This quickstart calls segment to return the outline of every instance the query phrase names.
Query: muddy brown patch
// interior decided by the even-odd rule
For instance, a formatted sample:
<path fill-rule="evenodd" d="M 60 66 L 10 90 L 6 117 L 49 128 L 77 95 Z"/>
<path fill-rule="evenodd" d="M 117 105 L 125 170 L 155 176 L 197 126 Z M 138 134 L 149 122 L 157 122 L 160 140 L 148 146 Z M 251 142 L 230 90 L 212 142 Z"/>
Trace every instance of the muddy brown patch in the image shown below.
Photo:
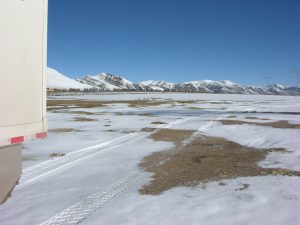
<path fill-rule="evenodd" d="M 141 132 L 155 132 L 153 131 L 157 130 L 157 128 L 145 127 L 141 129 Z"/>
<path fill-rule="evenodd" d="M 74 132 L 78 132 L 81 130 L 77 130 L 72 128 L 59 128 L 55 129 L 50 129 L 49 132 L 58 133 L 65 133 Z"/>
<path fill-rule="evenodd" d="M 58 157 L 62 157 L 66 155 L 63 153 L 52 153 L 48 155 L 50 156 L 48 157 L 54 157 L 52 158 Z"/>
<path fill-rule="evenodd" d="M 156 141 L 173 142 L 177 147 L 181 146 L 182 142 L 190 137 L 195 131 L 189 130 L 181 130 L 165 129 L 161 129 L 151 135 L 150 138 Z"/>
<path fill-rule="evenodd" d="M 55 110 L 51 112 L 56 113 L 61 113 L 70 114 L 85 115 L 103 115 L 103 113 L 93 112 L 82 111 L 78 111 L 62 110 Z"/>
<path fill-rule="evenodd" d="M 154 121 L 150 123 L 152 124 L 161 125 L 166 124 L 168 123 L 164 122 L 158 121 Z"/>
<path fill-rule="evenodd" d="M 250 125 L 265 126 L 276 128 L 287 129 L 300 129 L 300 124 L 291 124 L 286 120 L 282 120 L 274 122 L 269 122 L 265 123 L 255 122 L 244 121 L 236 120 L 218 120 L 224 125 L 241 125 L 246 124 Z"/>
<path fill-rule="evenodd" d="M 129 115 L 132 116 L 130 115 L 137 116 L 152 117 L 156 117 L 158 116 L 152 113 L 147 113 L 131 112 L 117 112 L 114 114 L 121 116 L 125 116 Z"/>
<path fill-rule="evenodd" d="M 223 101 L 218 102 L 216 101 L 211 101 L 213 102 L 208 102 L 206 103 L 213 104 L 233 104 L 231 102 Z"/>
<path fill-rule="evenodd" d="M 162 129 L 151 135 L 151 138 L 156 141 L 162 141 L 173 142 L 176 147 L 168 151 L 156 152 L 144 158 L 140 165 L 145 171 L 154 173 L 152 181 L 144 186 L 140 189 L 140 194 L 147 194 L 156 195 L 174 187 L 183 186 L 193 186 L 210 181 L 218 181 L 240 177 L 277 175 L 300 176 L 300 172 L 278 168 L 263 168 L 258 166 L 258 162 L 264 160 L 270 151 L 277 151 L 276 149 L 257 149 L 243 146 L 237 143 L 226 140 L 227 139 L 205 136 L 193 137 L 188 144 L 186 141 L 194 131 L 187 131 L 166 129 Z"/>
<path fill-rule="evenodd" d="M 82 117 L 77 117 L 73 118 L 74 121 L 79 122 L 88 122 L 97 121 L 97 119 Z"/>
<path fill-rule="evenodd" d="M 208 108 L 195 107 L 188 107 L 188 109 L 193 110 L 204 110 Z"/>
<path fill-rule="evenodd" d="M 271 120 L 267 118 L 265 118 L 251 117 L 249 117 L 249 116 L 244 118 L 249 119 L 262 120 Z"/>
<path fill-rule="evenodd" d="M 86 108 L 101 107 L 105 106 L 105 103 L 103 101 L 99 101 L 81 100 L 69 100 L 58 99 L 54 100 L 47 100 L 47 107 L 49 107 L 51 109 L 64 109 L 72 107 L 73 108 Z"/>
<path fill-rule="evenodd" d="M 248 114 L 253 113 L 258 114 L 256 113 L 265 114 L 279 114 L 294 115 L 300 115 L 300 112 L 279 112 L 265 111 L 261 112 L 257 111 L 243 111 L 240 113 L 246 113 L 244 114 L 250 113 Z M 236 112 L 239 113 L 241 112 Z"/>
<path fill-rule="evenodd" d="M 227 118 L 234 118 L 238 117 L 233 115 L 231 116 L 227 116 Z"/>
<path fill-rule="evenodd" d="M 175 102 L 177 103 L 186 104 L 191 104 L 197 102 L 195 101 L 185 101 L 163 100 L 148 100 L 150 99 L 142 100 L 118 101 L 104 101 L 82 100 L 78 100 L 70 99 L 72 100 L 60 99 L 49 99 L 47 102 L 47 107 L 51 110 L 59 109 L 76 108 L 85 108 L 104 107 L 113 104 L 128 104 L 129 107 L 134 108 L 148 107 L 157 106 L 165 104 L 171 104 Z"/>

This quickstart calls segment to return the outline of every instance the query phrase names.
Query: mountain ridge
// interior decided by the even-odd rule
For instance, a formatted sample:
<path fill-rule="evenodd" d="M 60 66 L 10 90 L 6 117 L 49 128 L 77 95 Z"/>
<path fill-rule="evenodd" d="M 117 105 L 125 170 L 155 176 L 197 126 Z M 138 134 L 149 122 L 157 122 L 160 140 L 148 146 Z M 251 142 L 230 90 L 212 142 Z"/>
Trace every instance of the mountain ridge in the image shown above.
<path fill-rule="evenodd" d="M 51 68 L 47 68 L 47 89 L 69 90 L 92 91 L 142 91 L 165 92 L 173 91 L 174 92 L 195 92 L 219 94 L 237 94 L 260 95 L 293 95 L 300 96 L 300 87 L 288 87 L 278 84 L 273 84 L 266 87 L 253 86 L 241 85 L 228 80 L 217 81 L 211 80 L 200 80 L 177 83 L 173 83 L 160 80 L 149 80 L 136 83 L 130 81 L 121 76 L 114 75 L 109 73 L 100 73 L 96 75 L 87 75 L 77 79 L 72 79 Z M 53 82 L 55 79 L 60 81 Z"/>

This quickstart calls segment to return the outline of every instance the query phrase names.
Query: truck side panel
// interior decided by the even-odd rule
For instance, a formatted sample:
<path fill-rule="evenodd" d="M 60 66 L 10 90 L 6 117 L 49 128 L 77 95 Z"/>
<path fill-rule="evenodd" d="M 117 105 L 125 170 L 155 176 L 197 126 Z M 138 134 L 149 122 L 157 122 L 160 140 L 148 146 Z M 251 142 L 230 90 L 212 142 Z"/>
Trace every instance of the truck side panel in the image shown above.
<path fill-rule="evenodd" d="M 35 138 L 37 133 L 45 132 L 47 128 L 46 119 L 46 85 L 45 80 L 47 33 L 47 0 L 0 0 L 0 31 L 1 35 L 0 48 L 0 146 L 9 143 L 12 138 L 24 136 L 26 139 Z"/>

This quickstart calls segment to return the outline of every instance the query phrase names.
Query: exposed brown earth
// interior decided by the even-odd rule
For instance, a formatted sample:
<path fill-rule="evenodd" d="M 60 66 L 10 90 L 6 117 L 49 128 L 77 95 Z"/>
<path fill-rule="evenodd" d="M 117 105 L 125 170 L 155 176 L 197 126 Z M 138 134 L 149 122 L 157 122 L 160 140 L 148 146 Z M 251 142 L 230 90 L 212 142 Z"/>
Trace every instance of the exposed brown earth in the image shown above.
<path fill-rule="evenodd" d="M 216 102 L 212 101 L 214 102 L 208 102 L 206 103 L 213 104 L 233 104 L 230 102 L 224 101 Z"/>
<path fill-rule="evenodd" d="M 157 130 L 157 128 L 145 127 L 140 130 L 143 132 L 152 132 L 156 130 Z"/>
<path fill-rule="evenodd" d="M 99 101 L 81 100 L 64 100 L 58 99 L 56 100 L 48 100 L 47 103 L 47 107 L 68 108 L 72 107 L 77 108 L 88 108 L 99 107 L 103 107 L 104 105 L 103 101 Z"/>
<path fill-rule="evenodd" d="M 56 113 L 62 113 L 71 114 L 86 115 L 103 115 L 103 113 L 93 112 L 82 111 L 78 111 L 62 110 L 56 110 L 51 112 Z"/>
<path fill-rule="evenodd" d="M 218 120 L 224 125 L 241 125 L 245 124 L 261 126 L 266 126 L 275 128 L 288 129 L 300 129 L 300 124 L 291 124 L 286 120 L 282 120 L 274 122 L 269 122 L 265 123 L 255 122 L 244 121 L 236 120 Z"/>
<path fill-rule="evenodd" d="M 247 147 L 241 145 L 222 138 L 211 137 L 207 136 L 199 136 L 195 137 L 188 143 L 185 142 L 195 131 L 174 130 L 168 129 L 161 129 L 150 136 L 154 141 L 162 141 L 173 142 L 177 146 L 168 151 L 156 152 L 144 158 L 144 161 L 140 163 L 140 167 L 146 171 L 154 173 L 152 181 L 141 188 L 139 193 L 146 194 L 157 195 L 171 188 L 181 186 L 193 186 L 210 181 L 221 181 L 227 179 L 231 179 L 239 177 L 277 175 L 300 176 L 300 172 L 277 168 L 263 168 L 258 166 L 258 162 L 264 160 L 268 153 L 272 151 L 286 151 L 283 149 L 259 149 Z M 245 189 L 249 186 L 245 185 L 241 190 Z"/>
<path fill-rule="evenodd" d="M 88 122 L 97 121 L 97 119 L 82 117 L 77 117 L 73 118 L 74 121 L 81 122 Z"/>
<path fill-rule="evenodd" d="M 128 106 L 133 108 L 148 107 L 161 105 L 166 104 L 171 104 L 175 102 L 177 103 L 186 104 L 191 104 L 197 102 L 195 101 L 183 101 L 163 100 L 141 100 L 121 101 L 102 101 L 82 100 L 67 100 L 57 99 L 55 100 L 51 99 L 47 101 L 47 106 L 50 107 L 50 110 L 57 109 L 64 109 L 72 107 L 73 108 L 85 108 L 102 107 L 106 106 L 110 104 L 128 104 Z"/>
<path fill-rule="evenodd" d="M 140 116 L 152 117 L 156 117 L 158 116 L 151 113 L 146 113 L 130 112 L 117 112 L 115 113 L 116 115 L 125 116 L 129 115 Z"/>
<path fill-rule="evenodd" d="M 295 115 L 300 115 L 300 112 L 276 112 L 266 111 L 262 112 L 256 111 L 242 111 L 241 113 L 253 113 L 257 114 L 255 113 L 266 114 L 280 114 Z M 239 113 L 241 112 L 237 112 Z"/>
<path fill-rule="evenodd" d="M 48 156 L 53 157 L 62 157 L 66 155 L 63 153 L 53 153 Z"/>
<path fill-rule="evenodd" d="M 181 130 L 165 129 L 161 129 L 159 130 L 158 130 L 150 136 L 150 138 L 156 141 L 173 142 L 177 148 L 180 147 L 183 141 L 191 137 L 191 135 L 196 131 L 188 130 Z"/>
<path fill-rule="evenodd" d="M 230 116 L 227 116 L 227 118 L 236 118 L 238 116 L 232 116 L 234 115 Z"/>
<path fill-rule="evenodd" d="M 81 130 L 77 130 L 72 128 L 59 128 L 55 129 L 51 129 L 47 132 L 59 133 L 63 133 L 74 132 L 78 132 Z"/>
<path fill-rule="evenodd" d="M 154 121 L 150 123 L 153 124 L 158 124 L 156 125 L 168 124 L 165 122 L 158 121 Z"/>
<path fill-rule="evenodd" d="M 244 118 L 249 119 L 262 120 L 269 120 L 271 119 L 265 118 L 251 117 L 246 117 Z"/>
<path fill-rule="evenodd" d="M 204 110 L 209 108 L 194 107 L 193 105 L 193 107 L 189 107 L 188 109 L 195 110 Z"/>

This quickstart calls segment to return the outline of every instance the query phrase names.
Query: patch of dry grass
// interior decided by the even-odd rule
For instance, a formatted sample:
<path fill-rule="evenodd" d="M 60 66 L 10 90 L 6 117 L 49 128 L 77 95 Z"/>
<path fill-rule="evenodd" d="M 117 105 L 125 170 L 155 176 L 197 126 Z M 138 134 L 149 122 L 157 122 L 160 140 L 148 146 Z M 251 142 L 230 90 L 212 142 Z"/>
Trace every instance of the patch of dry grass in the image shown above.
<path fill-rule="evenodd" d="M 80 130 L 78 130 L 71 128 L 59 128 L 55 129 L 51 129 L 47 132 L 59 133 L 63 133 L 76 132 L 80 132 Z"/>
<path fill-rule="evenodd" d="M 261 126 L 266 126 L 275 128 L 288 129 L 300 129 L 300 124 L 291 124 L 286 120 L 282 120 L 274 122 L 269 122 L 265 123 L 255 122 L 244 121 L 236 120 L 218 120 L 224 125 L 241 125 L 245 124 Z"/>
<path fill-rule="evenodd" d="M 166 124 L 168 123 L 164 122 L 158 121 L 154 121 L 150 123 L 152 124 L 161 125 Z"/>
<path fill-rule="evenodd" d="M 66 155 L 63 153 L 53 153 L 48 155 L 50 156 L 48 157 L 54 157 L 52 158 L 58 157 L 62 157 Z"/>
<path fill-rule="evenodd" d="M 232 104 L 232 102 L 222 101 L 219 102 L 213 101 L 209 102 L 206 103 L 213 104 Z"/>
<path fill-rule="evenodd" d="M 83 100 L 63 100 L 61 99 L 53 100 L 52 99 L 47 101 L 47 107 L 54 107 L 62 109 L 66 109 L 71 107 L 74 108 L 86 108 L 101 107 L 105 106 L 103 101 L 99 101 Z"/>
<path fill-rule="evenodd" d="M 157 130 L 157 128 L 145 127 L 141 129 L 141 132 L 155 132 L 153 131 Z"/>
<path fill-rule="evenodd" d="M 192 106 L 193 107 L 188 107 L 188 109 L 193 110 L 204 110 L 209 108 L 204 108 Z"/>
<path fill-rule="evenodd" d="M 141 188 L 139 193 L 144 194 L 156 195 L 171 188 L 181 186 L 193 186 L 197 185 L 201 182 L 218 181 L 240 177 L 255 176 L 277 175 L 300 176 L 300 172 L 279 168 L 263 168 L 258 166 L 258 162 L 264 160 L 268 153 L 272 151 L 284 151 L 284 149 L 257 149 L 243 146 L 237 143 L 226 140 L 227 139 L 205 136 L 194 137 L 187 145 L 184 141 L 194 133 L 194 131 L 173 130 L 169 129 L 161 129 L 150 136 L 154 141 L 164 141 L 173 142 L 176 146 L 173 150 L 156 152 L 144 158 L 144 161 L 140 163 L 140 167 L 146 171 L 154 173 L 152 181 Z M 248 186 L 243 186 L 240 190 L 245 190 Z"/>
<path fill-rule="evenodd" d="M 175 102 L 177 103 L 186 104 L 191 104 L 197 102 L 195 101 L 185 101 L 163 100 L 140 100 L 118 101 L 103 101 L 81 100 L 77 100 L 71 99 L 73 100 L 57 99 L 50 99 L 47 101 L 47 105 L 51 110 L 60 109 L 66 109 L 71 107 L 74 108 L 85 108 L 102 107 L 106 106 L 110 104 L 128 104 L 128 106 L 134 108 L 149 107 L 161 105 L 166 104 L 171 104 Z"/>
<path fill-rule="evenodd" d="M 279 114 L 294 115 L 300 115 L 300 112 L 282 112 L 284 111 L 278 112 L 264 111 L 265 112 L 253 111 L 243 111 L 240 113 L 245 113 L 245 114 L 249 113 L 251 114 L 253 113 L 258 114 L 256 113 L 263 114 Z M 239 113 L 241 112 L 236 112 Z"/>
<path fill-rule="evenodd" d="M 269 120 L 271 119 L 265 118 L 251 117 L 249 116 L 244 118 L 248 119 L 261 120 Z"/>
<path fill-rule="evenodd" d="M 82 117 L 74 117 L 73 120 L 77 122 L 88 122 L 97 121 L 97 119 Z"/>
<path fill-rule="evenodd" d="M 231 116 L 227 116 L 227 118 L 236 118 L 238 116 L 232 115 Z"/>

